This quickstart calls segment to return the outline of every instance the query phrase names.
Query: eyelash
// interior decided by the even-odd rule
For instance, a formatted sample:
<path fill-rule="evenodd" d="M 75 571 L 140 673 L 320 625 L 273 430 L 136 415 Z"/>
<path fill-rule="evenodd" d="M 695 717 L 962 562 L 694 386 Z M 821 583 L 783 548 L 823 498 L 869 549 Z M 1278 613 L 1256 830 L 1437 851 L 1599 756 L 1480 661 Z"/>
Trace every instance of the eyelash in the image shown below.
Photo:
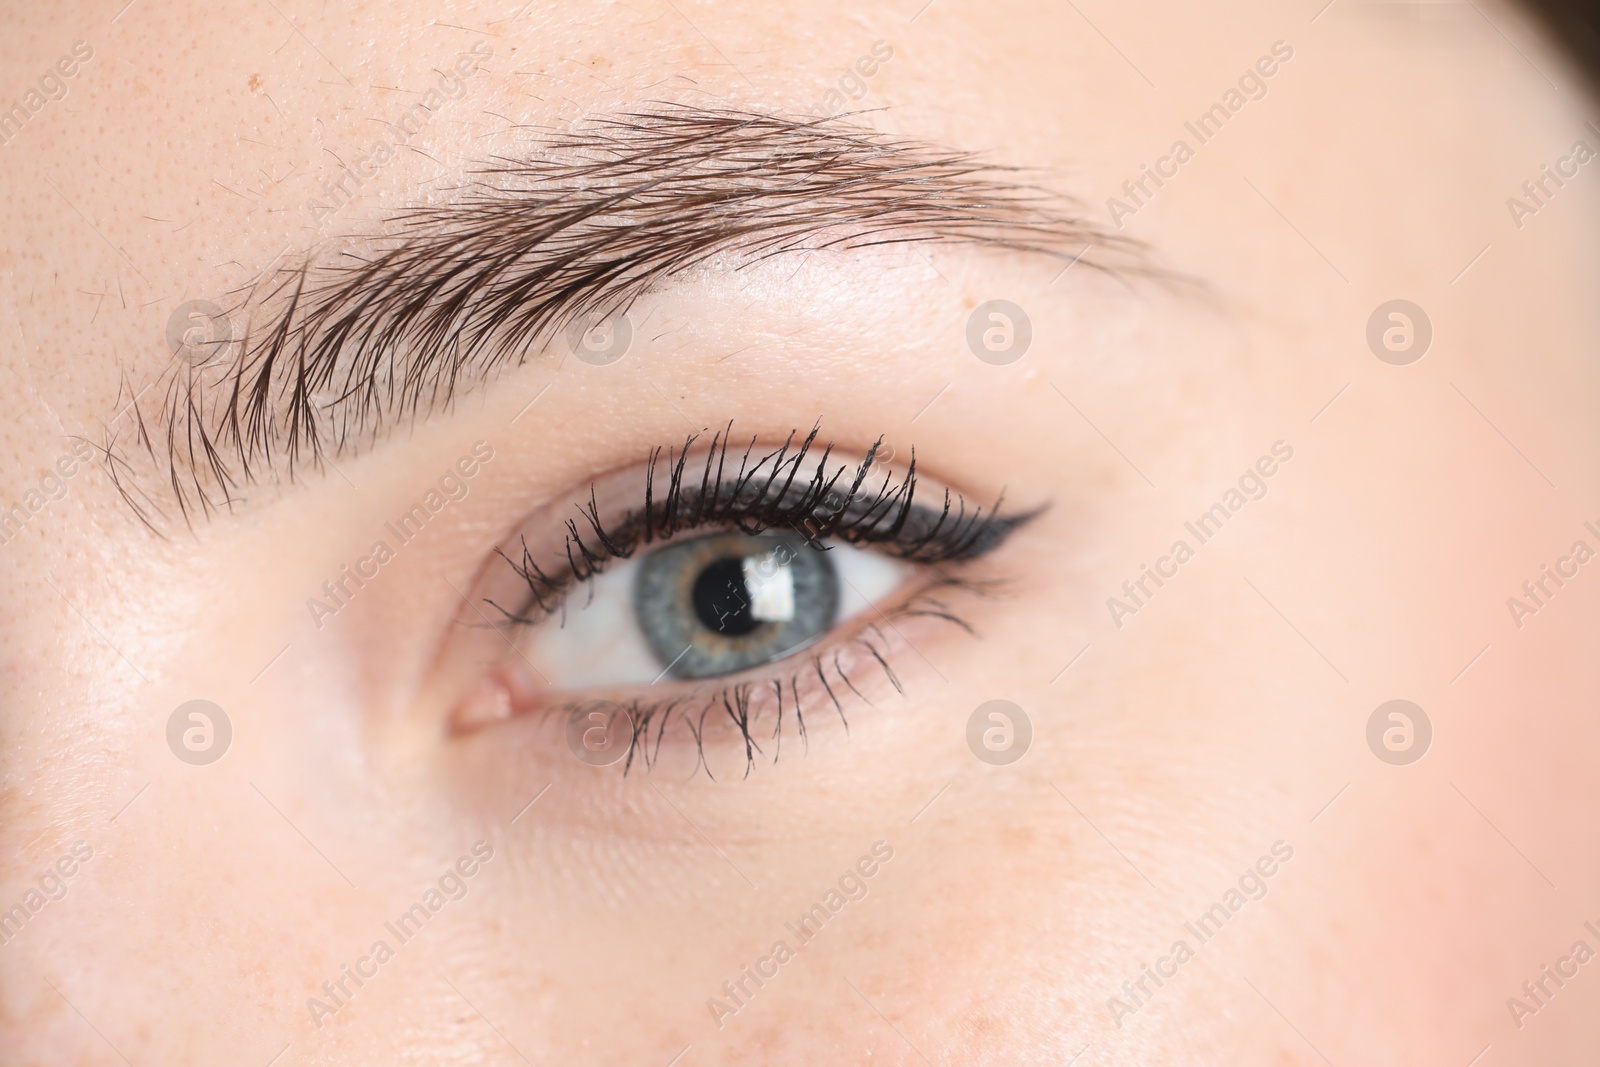
<path fill-rule="evenodd" d="M 989 586 L 944 569 L 985 556 L 1039 512 L 1001 516 L 1002 495 L 991 508 L 969 508 L 962 497 L 946 489 L 938 510 L 914 503 L 917 481 L 914 451 L 905 474 L 897 480 L 887 474 L 877 490 L 864 490 L 883 440 L 874 443 L 842 489 L 848 468 L 843 463 L 828 473 L 832 444 L 816 445 L 820 430 L 814 427 L 796 446 L 794 430 L 780 446 L 751 461 L 757 442 L 753 437 L 738 458 L 738 472 L 726 478 L 732 442 L 731 425 L 712 437 L 698 481 L 689 477 L 688 455 L 700 436 L 689 435 L 680 450 L 657 448 L 650 453 L 645 474 L 644 504 L 610 526 L 601 518 L 594 486 L 577 519 L 567 519 L 564 557 L 554 569 L 540 567 L 524 536 L 519 560 L 495 550 L 527 588 L 527 600 L 516 612 L 485 599 L 513 627 L 533 626 L 564 610 L 567 597 L 615 560 L 631 558 L 640 549 L 704 527 L 729 528 L 753 535 L 772 529 L 794 530 L 820 551 L 829 539 L 874 547 L 906 562 L 939 568 L 938 577 L 893 609 L 885 621 L 906 617 L 934 617 L 974 632 L 934 594 L 941 588 L 983 593 Z M 762 750 L 753 731 L 752 696 L 770 690 L 776 702 L 774 761 L 780 749 L 786 700 L 783 680 L 773 678 L 729 683 L 708 696 L 704 690 L 651 704 L 636 698 L 623 703 L 634 727 L 624 771 L 631 770 L 636 755 L 648 769 L 656 760 L 668 720 L 686 703 L 703 704 L 698 715 L 682 716 L 696 743 L 698 766 L 714 777 L 706 762 L 703 737 L 706 716 L 720 706 L 745 744 L 746 776 Z M 842 701 L 826 675 L 830 665 L 842 687 L 870 705 L 839 660 L 850 644 L 864 648 L 897 692 L 903 692 L 900 680 L 870 635 L 888 642 L 874 621 L 831 651 L 808 654 L 787 681 L 801 743 L 808 743 L 800 696 L 802 677 L 815 677 L 849 731 Z M 579 699 L 559 709 L 577 713 L 587 702 Z M 801 470 L 814 455 L 814 466 L 804 478 Z M 666 478 L 665 493 L 657 497 L 659 478 Z M 654 722 L 654 748 L 647 740 Z"/>

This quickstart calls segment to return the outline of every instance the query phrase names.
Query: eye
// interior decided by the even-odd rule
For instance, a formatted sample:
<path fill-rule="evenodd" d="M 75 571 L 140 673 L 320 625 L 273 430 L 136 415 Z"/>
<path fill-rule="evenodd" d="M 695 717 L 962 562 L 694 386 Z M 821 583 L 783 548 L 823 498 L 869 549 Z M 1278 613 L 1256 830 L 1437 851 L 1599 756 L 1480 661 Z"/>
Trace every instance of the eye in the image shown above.
<path fill-rule="evenodd" d="M 688 538 L 613 565 L 569 599 L 567 610 L 534 626 L 524 639 L 526 662 L 554 687 L 566 691 L 648 685 L 667 679 L 709 679 L 736 674 L 786 659 L 820 640 L 838 626 L 897 592 L 915 568 L 874 551 L 831 540 L 816 548 L 794 533 L 770 531 L 759 535 L 725 532 Z"/>
<path fill-rule="evenodd" d="M 812 642 L 837 621 L 841 582 L 825 551 L 810 548 L 802 538 L 776 533 L 755 537 L 736 533 L 697 538 L 656 551 L 640 561 L 632 592 L 635 618 L 669 674 L 682 678 L 705 678 L 729 674 L 782 658 Z"/>
<path fill-rule="evenodd" d="M 879 460 L 875 445 L 856 463 L 834 460 L 831 446 L 816 447 L 816 430 L 796 444 L 795 434 L 762 452 L 753 439 L 740 453 L 722 433 L 703 446 L 690 437 L 681 450 L 655 450 L 643 466 L 598 478 L 573 504 L 552 504 L 531 516 L 511 542 L 497 549 L 478 588 L 470 630 L 498 630 L 498 645 L 484 637 L 471 659 L 499 658 L 455 703 L 450 726 L 458 733 L 539 710 L 574 712 L 598 698 L 626 712 L 639 736 L 653 722 L 657 747 L 669 722 L 685 722 L 697 746 L 708 714 L 719 706 L 736 726 L 747 756 L 757 750 L 750 724 L 767 715 L 778 737 L 787 718 L 803 736 L 805 708 L 821 702 L 844 714 L 843 699 L 864 697 L 855 672 L 876 666 L 899 688 L 885 631 L 898 631 L 896 617 L 928 616 L 966 627 L 939 595 L 956 587 L 975 589 L 959 572 L 996 548 L 1027 518 L 969 505 L 956 492 L 919 483 L 915 460 L 897 470 Z"/>

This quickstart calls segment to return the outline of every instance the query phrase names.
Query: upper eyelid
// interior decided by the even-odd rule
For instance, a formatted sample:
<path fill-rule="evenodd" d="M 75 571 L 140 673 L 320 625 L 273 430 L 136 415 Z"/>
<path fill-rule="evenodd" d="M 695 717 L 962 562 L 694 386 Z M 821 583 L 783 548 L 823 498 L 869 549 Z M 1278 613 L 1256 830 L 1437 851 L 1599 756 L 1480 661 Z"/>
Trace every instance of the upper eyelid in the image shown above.
<path fill-rule="evenodd" d="M 545 337 L 585 311 L 621 306 L 723 249 L 740 248 L 757 258 L 816 245 L 843 247 L 944 240 L 1070 258 L 1092 244 L 1105 256 L 1144 271 L 1141 246 L 1090 220 L 1070 205 L 968 156 L 843 122 L 684 106 L 664 106 L 600 121 L 544 148 L 543 157 L 481 169 L 466 194 L 451 203 L 404 212 L 388 221 L 392 237 L 381 250 L 330 269 L 306 263 L 276 271 L 252 288 L 241 311 L 261 314 L 215 366 L 174 366 L 165 377 L 160 410 L 146 415 L 136 383 L 127 383 L 144 467 L 154 466 L 185 518 L 235 506 L 235 490 L 273 472 L 317 468 L 324 450 L 340 454 L 375 441 L 398 414 L 427 415 L 501 365 L 522 363 Z M 104 446 L 123 498 L 152 526 L 165 511 L 110 430 Z"/>
<path fill-rule="evenodd" d="M 593 568 L 581 576 L 566 571 L 555 576 L 544 575 L 550 582 L 541 582 L 537 578 L 544 569 L 534 558 L 524 542 L 522 560 L 514 560 L 498 547 L 496 552 L 506 564 L 528 584 L 530 591 L 530 602 L 514 613 L 492 599 L 484 601 L 498 611 L 512 624 L 531 624 L 548 617 L 563 607 L 565 598 L 573 589 L 603 572 L 606 564 L 628 556 L 611 556 L 595 561 Z M 982 545 L 969 553 L 962 553 L 959 559 L 974 558 L 991 550 L 1012 530 L 1032 518 L 1033 513 L 1021 516 L 1005 517 L 995 515 L 989 528 L 995 531 L 994 536 L 982 539 Z M 702 527 L 685 527 L 678 532 L 685 534 L 699 531 Z M 913 510 L 932 514 L 932 509 L 914 504 Z M 911 562 L 930 565 L 924 561 L 907 556 Z M 538 607 L 537 614 L 529 614 L 529 608 Z M 875 544 L 868 539 L 856 543 Z"/>
<path fill-rule="evenodd" d="M 915 502 L 917 478 L 914 461 L 898 484 L 886 478 L 881 488 L 865 497 L 860 492 L 871 470 L 875 444 L 847 481 L 849 490 L 830 501 L 832 520 L 802 529 L 794 523 L 811 517 L 812 505 L 834 491 L 850 467 L 844 463 L 827 474 L 832 445 L 823 445 L 810 478 L 797 477 L 818 436 L 816 428 L 790 453 L 795 434 L 750 465 L 755 439 L 743 450 L 738 469 L 730 480 L 726 461 L 732 441 L 731 428 L 712 438 L 694 500 L 695 513 L 680 518 L 676 507 L 694 436 L 669 464 L 672 497 L 660 503 L 656 514 L 665 520 L 652 527 L 648 487 L 645 508 L 626 513 L 627 533 L 608 531 L 592 495 L 585 519 L 600 547 L 598 553 L 584 541 L 578 520 L 566 519 L 565 568 L 551 575 L 522 537 L 520 562 L 500 548 L 495 550 L 528 587 L 528 598 L 516 612 L 490 601 L 511 623 L 542 621 L 564 605 L 564 597 L 577 585 L 600 573 L 611 559 L 628 557 L 641 547 L 671 536 L 737 519 L 740 528 L 749 528 L 744 521 L 764 513 L 760 528 L 795 529 L 817 542 L 837 535 L 852 543 L 898 545 L 900 557 L 915 563 L 940 563 L 981 556 L 999 545 L 1011 531 L 1035 517 L 1040 510 L 1002 517 L 998 500 L 992 508 L 969 507 L 962 496 L 946 488 L 934 509 Z M 759 494 L 740 505 L 739 486 L 759 481 L 763 469 L 769 473 Z M 651 486 L 661 450 L 652 453 L 646 487 Z M 784 501 L 798 483 L 806 488 L 799 499 L 786 506 Z M 705 507 L 706 500 L 722 501 L 723 509 Z M 766 494 L 782 481 L 775 500 Z M 899 511 L 887 527 L 883 524 L 896 507 Z M 905 529 L 917 520 L 910 535 Z"/>

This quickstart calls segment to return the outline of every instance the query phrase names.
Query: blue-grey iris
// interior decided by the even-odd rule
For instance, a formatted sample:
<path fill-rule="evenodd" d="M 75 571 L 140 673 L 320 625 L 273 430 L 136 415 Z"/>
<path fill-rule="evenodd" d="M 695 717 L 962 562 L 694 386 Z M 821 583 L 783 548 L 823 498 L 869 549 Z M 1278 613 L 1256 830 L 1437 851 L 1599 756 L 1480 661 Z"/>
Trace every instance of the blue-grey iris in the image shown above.
<path fill-rule="evenodd" d="M 705 678 L 731 674 L 782 658 L 803 647 L 834 626 L 839 608 L 839 581 L 827 553 L 812 547 L 799 535 L 771 531 L 755 536 L 735 532 L 714 534 L 669 545 L 641 559 L 634 591 L 634 607 L 639 627 L 671 677 Z"/>

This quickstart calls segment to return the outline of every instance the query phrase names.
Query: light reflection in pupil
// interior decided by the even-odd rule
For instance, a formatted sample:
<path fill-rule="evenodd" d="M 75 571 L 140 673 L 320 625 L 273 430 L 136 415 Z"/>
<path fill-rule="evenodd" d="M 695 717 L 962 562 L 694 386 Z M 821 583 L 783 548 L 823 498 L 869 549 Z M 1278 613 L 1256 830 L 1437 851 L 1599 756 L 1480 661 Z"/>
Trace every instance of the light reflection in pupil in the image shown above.
<path fill-rule="evenodd" d="M 720 533 L 669 544 L 642 558 L 634 588 L 636 620 L 661 665 L 676 678 L 708 678 L 728 675 L 785 657 L 830 630 L 837 617 L 840 585 L 828 552 L 813 548 L 797 533 L 770 531 L 764 534 Z"/>
<path fill-rule="evenodd" d="M 727 636 L 742 636 L 755 630 L 761 624 L 754 612 L 745 582 L 743 558 L 725 557 L 710 563 L 696 579 L 692 594 L 696 613 L 701 623 L 714 632 Z"/>

